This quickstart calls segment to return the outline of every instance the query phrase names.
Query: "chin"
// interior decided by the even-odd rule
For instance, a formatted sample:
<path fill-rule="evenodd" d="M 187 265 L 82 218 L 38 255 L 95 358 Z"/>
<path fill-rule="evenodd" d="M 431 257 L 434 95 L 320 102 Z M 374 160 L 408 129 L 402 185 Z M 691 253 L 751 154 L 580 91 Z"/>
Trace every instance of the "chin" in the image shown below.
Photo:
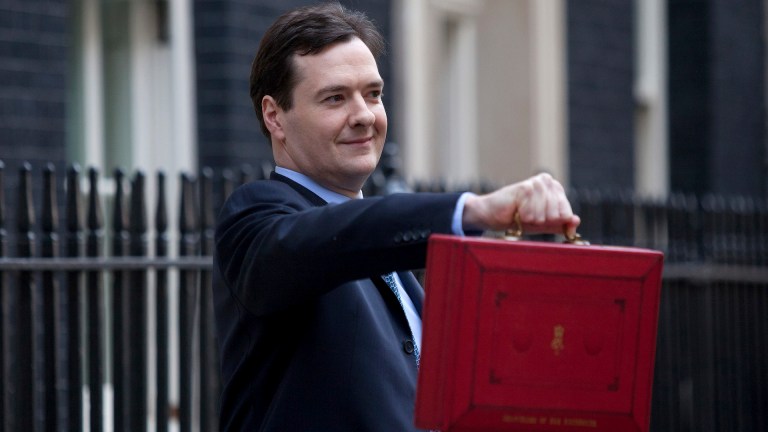
<path fill-rule="evenodd" d="M 348 166 L 351 170 L 359 172 L 372 172 L 376 167 L 379 160 L 379 157 L 371 153 L 363 156 L 363 155 L 348 161 Z"/>
<path fill-rule="evenodd" d="M 350 175 L 354 176 L 355 177 L 363 178 L 367 179 L 373 172 L 375 169 L 375 164 L 374 166 L 368 167 L 360 167 L 356 169 L 352 170 L 350 170 Z"/>

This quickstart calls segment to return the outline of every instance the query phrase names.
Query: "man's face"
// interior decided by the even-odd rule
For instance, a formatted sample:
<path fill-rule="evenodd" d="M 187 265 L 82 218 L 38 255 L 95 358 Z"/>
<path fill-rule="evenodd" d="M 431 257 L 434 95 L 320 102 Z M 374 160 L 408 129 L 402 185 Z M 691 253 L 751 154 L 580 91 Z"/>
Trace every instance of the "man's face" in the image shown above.
<path fill-rule="evenodd" d="M 387 127 L 387 116 L 381 99 L 383 84 L 375 60 L 370 51 L 360 39 L 354 38 L 349 41 L 335 44 L 314 55 L 294 55 L 293 59 L 297 80 L 292 96 L 293 106 L 287 112 L 275 105 L 273 117 L 276 121 L 271 131 L 273 150 L 278 165 L 303 173 L 328 189 L 350 196 L 356 195 L 366 179 L 374 170 L 383 149 Z M 270 117 L 269 110 L 265 110 L 265 116 Z"/>

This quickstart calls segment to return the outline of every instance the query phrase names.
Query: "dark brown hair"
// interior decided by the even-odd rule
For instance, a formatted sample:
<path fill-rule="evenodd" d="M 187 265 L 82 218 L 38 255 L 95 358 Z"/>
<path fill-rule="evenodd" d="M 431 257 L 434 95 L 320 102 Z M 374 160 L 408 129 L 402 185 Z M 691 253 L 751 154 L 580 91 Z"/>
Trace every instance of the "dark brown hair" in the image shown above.
<path fill-rule="evenodd" d="M 347 9 L 337 2 L 330 2 L 318 5 L 302 7 L 288 12 L 278 18 L 269 28 L 262 39 L 251 69 L 250 82 L 250 96 L 263 132 L 269 138 L 270 134 L 264 123 L 261 103 L 264 96 L 271 95 L 282 109 L 289 110 L 292 106 L 292 93 L 297 81 L 292 59 L 293 55 L 311 55 L 319 53 L 326 47 L 335 43 L 349 41 L 355 36 L 363 41 L 377 60 L 385 51 L 385 43 L 383 37 L 364 13 Z"/>

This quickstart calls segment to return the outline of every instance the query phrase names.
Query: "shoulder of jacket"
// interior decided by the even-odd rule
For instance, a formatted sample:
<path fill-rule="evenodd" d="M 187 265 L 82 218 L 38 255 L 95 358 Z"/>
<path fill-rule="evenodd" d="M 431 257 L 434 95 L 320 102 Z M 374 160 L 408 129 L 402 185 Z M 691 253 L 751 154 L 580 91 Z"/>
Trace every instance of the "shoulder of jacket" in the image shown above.
<path fill-rule="evenodd" d="M 283 182 L 274 180 L 258 180 L 242 184 L 234 190 L 231 196 L 249 196 L 273 193 L 301 195 L 297 191 L 289 185 Z"/>

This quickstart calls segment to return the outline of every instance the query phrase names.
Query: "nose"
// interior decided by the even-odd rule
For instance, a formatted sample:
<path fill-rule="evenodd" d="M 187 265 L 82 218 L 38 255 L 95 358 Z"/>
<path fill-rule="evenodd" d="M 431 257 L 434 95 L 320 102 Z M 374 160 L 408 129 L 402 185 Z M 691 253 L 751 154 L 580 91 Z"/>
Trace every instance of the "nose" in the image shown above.
<path fill-rule="evenodd" d="M 367 127 L 372 125 L 375 120 L 375 115 L 368 105 L 365 99 L 362 95 L 359 95 L 354 98 L 354 102 L 349 104 L 349 123 L 350 127 L 355 127 L 362 126 Z"/>

